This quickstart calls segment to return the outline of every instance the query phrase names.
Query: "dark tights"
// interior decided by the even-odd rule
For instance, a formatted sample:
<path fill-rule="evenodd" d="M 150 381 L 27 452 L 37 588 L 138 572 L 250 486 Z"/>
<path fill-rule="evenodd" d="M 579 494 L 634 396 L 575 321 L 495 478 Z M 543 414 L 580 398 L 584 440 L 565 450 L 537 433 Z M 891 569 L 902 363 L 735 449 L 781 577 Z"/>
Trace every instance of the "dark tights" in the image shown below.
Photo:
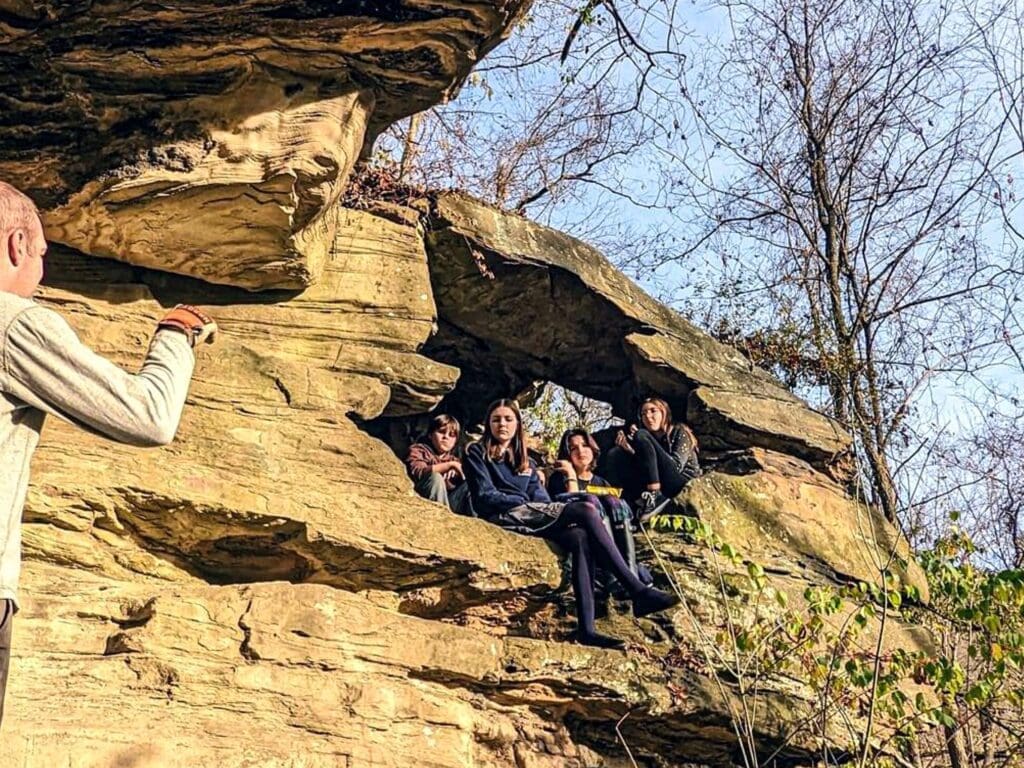
<path fill-rule="evenodd" d="M 581 633 L 592 635 L 596 632 L 595 621 L 594 566 L 591 549 L 588 545 L 586 532 L 578 528 L 572 528 L 565 531 L 553 540 L 570 554 L 572 566 L 572 581 L 578 622 Z"/>
<path fill-rule="evenodd" d="M 595 612 L 594 585 L 594 562 L 612 573 L 632 596 L 646 587 L 629 568 L 615 544 L 602 519 L 601 509 L 589 500 L 569 502 L 556 521 L 540 532 L 543 537 L 553 541 L 570 553 L 572 561 L 572 576 L 579 624 L 582 633 L 591 634 L 595 632 L 594 616 Z"/>
<path fill-rule="evenodd" d="M 658 439 L 646 429 L 639 429 L 630 441 L 635 453 L 630 453 L 617 445 L 609 450 L 606 462 L 607 476 L 626 490 L 627 499 L 634 500 L 651 484 L 661 484 L 661 493 L 667 497 L 675 497 L 687 483 L 687 478 L 682 474 Z"/>

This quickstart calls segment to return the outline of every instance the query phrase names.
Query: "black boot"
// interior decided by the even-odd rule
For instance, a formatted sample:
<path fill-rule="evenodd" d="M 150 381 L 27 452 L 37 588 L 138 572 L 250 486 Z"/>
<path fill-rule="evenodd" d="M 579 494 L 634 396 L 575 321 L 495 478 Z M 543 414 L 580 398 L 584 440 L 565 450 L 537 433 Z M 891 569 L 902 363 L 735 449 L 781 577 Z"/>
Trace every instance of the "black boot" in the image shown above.
<path fill-rule="evenodd" d="M 579 644 L 599 648 L 620 650 L 624 649 L 625 641 L 596 632 L 585 632 L 579 629 L 575 634 L 575 639 Z"/>
<path fill-rule="evenodd" d="M 645 523 L 668 506 L 672 501 L 672 499 L 663 495 L 660 491 L 651 491 L 649 490 L 642 493 L 636 503 L 636 518 L 639 523 Z"/>
<path fill-rule="evenodd" d="M 675 594 L 663 592 L 652 587 L 648 587 L 633 596 L 633 615 L 638 618 L 671 608 L 679 603 L 679 599 Z"/>

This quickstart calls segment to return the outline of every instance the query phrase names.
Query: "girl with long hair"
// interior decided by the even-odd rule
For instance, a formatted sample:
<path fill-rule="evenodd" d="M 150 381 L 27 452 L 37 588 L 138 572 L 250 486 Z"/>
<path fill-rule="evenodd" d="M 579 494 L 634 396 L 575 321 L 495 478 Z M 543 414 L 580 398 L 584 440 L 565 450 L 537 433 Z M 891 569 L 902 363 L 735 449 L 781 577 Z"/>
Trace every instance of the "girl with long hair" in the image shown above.
<path fill-rule="evenodd" d="M 554 469 L 547 486 L 548 494 L 556 500 L 563 501 L 589 494 L 599 503 L 611 530 L 617 547 L 632 571 L 636 573 L 644 583 L 651 583 L 649 570 L 637 564 L 635 544 L 632 529 L 632 512 L 626 501 L 619 497 L 620 489 L 595 472 L 601 449 L 587 429 L 575 428 L 566 431 L 561 437 Z"/>
<path fill-rule="evenodd" d="M 617 433 L 614 447 L 609 451 L 608 467 L 615 480 L 621 483 L 627 492 L 627 498 L 634 499 L 637 518 L 642 523 L 665 507 L 691 480 L 700 475 L 698 459 L 699 446 L 693 431 L 684 423 L 673 423 L 671 410 L 665 399 L 650 397 L 642 402 L 637 414 L 639 423 Z"/>
<path fill-rule="evenodd" d="M 527 535 L 539 536 L 554 542 L 571 554 L 572 578 L 578 621 L 577 639 L 581 644 L 620 649 L 623 641 L 597 633 L 594 622 L 595 605 L 593 576 L 595 563 L 611 572 L 632 598 L 634 616 L 640 617 L 669 608 L 679 602 L 675 596 L 643 584 L 623 559 L 603 521 L 601 511 L 591 498 L 568 502 L 552 502 L 528 456 L 524 429 L 518 404 L 512 399 L 500 399 L 490 404 L 486 414 L 484 439 L 469 446 L 465 454 L 464 469 L 474 508 L 478 515 L 506 529 Z"/>

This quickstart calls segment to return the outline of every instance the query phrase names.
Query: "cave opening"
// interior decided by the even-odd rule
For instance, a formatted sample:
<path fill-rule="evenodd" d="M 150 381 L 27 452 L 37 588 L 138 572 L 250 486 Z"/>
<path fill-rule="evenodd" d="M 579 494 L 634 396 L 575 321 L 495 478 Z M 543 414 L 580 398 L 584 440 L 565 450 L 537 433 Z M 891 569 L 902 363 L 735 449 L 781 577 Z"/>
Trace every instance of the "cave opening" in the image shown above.
<path fill-rule="evenodd" d="M 592 398 L 552 381 L 538 381 L 509 396 L 519 403 L 528 440 L 530 454 L 540 467 L 556 460 L 561 437 L 569 429 L 584 428 L 594 436 L 602 453 L 606 452 L 614 443 L 616 432 L 628 422 L 620 417 L 611 403 Z M 403 462 L 414 443 L 427 441 L 430 421 L 439 414 L 453 415 L 461 424 L 457 451 L 462 455 L 466 447 L 483 436 L 486 404 L 470 410 L 465 401 L 458 401 L 458 407 L 446 397 L 430 412 L 404 415 L 386 415 L 361 423 L 363 430 L 385 443 Z"/>

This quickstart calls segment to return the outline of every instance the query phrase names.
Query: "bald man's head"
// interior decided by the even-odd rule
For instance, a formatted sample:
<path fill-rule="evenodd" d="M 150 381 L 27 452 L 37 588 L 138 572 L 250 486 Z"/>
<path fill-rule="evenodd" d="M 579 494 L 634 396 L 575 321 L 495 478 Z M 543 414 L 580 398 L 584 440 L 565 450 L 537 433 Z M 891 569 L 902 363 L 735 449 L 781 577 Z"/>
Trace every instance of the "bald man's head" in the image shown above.
<path fill-rule="evenodd" d="M 43 275 L 43 256 L 46 250 L 46 242 L 37 209 L 31 199 L 9 184 L 0 181 L 0 290 L 28 298 L 34 293 Z"/>
<path fill-rule="evenodd" d="M 32 220 L 38 219 L 37 208 L 30 198 L 8 183 L 0 181 L 0 233 L 5 233 L 18 227 L 27 227 Z"/>

